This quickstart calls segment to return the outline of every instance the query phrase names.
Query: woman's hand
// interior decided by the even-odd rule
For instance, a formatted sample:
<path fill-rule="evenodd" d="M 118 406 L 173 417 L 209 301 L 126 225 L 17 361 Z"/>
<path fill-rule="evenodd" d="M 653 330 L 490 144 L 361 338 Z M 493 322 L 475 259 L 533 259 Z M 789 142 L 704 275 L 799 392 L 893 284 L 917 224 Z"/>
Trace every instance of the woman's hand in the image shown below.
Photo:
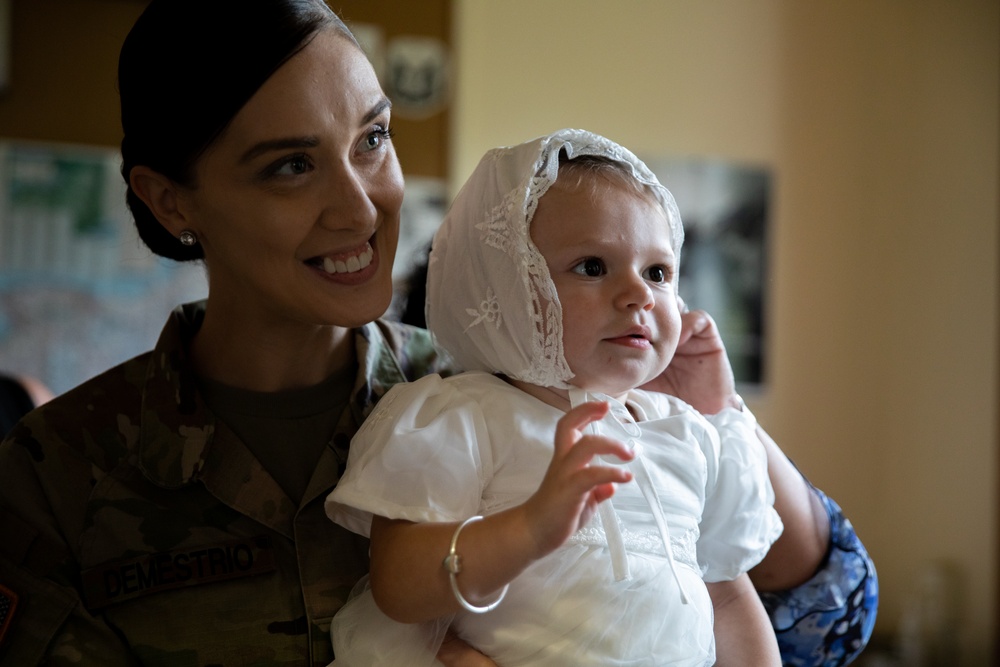
<path fill-rule="evenodd" d="M 592 464 L 594 457 L 610 455 L 629 462 L 635 454 L 620 441 L 605 437 L 584 434 L 583 429 L 592 422 L 598 421 L 608 413 L 609 405 L 602 402 L 588 402 L 571 409 L 559 421 L 556 427 L 553 458 L 538 490 L 522 505 L 528 530 L 538 549 L 538 557 L 549 554 L 591 519 L 599 503 L 614 495 L 614 483 L 624 483 L 631 480 L 632 474 L 623 466 Z"/>

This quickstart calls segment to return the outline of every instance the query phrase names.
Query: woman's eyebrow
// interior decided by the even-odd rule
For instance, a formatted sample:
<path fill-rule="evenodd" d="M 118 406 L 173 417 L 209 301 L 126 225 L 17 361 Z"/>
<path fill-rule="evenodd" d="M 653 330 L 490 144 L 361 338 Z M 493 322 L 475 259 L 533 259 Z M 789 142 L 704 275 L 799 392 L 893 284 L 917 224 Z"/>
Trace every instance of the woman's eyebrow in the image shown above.
<path fill-rule="evenodd" d="M 254 145 L 241 156 L 239 163 L 244 164 L 249 162 L 263 154 L 273 151 L 307 148 L 314 148 L 320 144 L 318 137 L 309 136 L 305 137 L 292 137 L 264 140 Z M 362 119 L 360 126 L 370 123 L 392 106 L 389 98 L 381 98 Z"/>
<path fill-rule="evenodd" d="M 391 109 L 392 103 L 387 97 L 383 97 L 380 101 L 375 104 L 362 120 L 361 125 L 365 125 L 371 122 L 387 110 Z"/>
<path fill-rule="evenodd" d="M 308 136 L 306 137 L 292 137 L 273 139 L 262 141 L 254 145 L 243 154 L 239 160 L 240 164 L 245 164 L 249 162 L 263 154 L 273 151 L 307 148 L 313 148 L 319 145 L 319 138 Z"/>

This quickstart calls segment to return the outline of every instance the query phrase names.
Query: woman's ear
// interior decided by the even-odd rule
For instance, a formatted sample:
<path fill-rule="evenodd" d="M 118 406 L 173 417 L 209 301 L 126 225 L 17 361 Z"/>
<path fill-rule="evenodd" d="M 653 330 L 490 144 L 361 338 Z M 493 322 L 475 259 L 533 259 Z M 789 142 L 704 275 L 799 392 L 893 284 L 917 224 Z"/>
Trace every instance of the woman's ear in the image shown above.
<path fill-rule="evenodd" d="M 185 215 L 178 204 L 180 199 L 179 186 L 171 179 L 145 166 L 136 166 L 131 169 L 129 177 L 131 188 L 135 193 L 150 210 L 163 227 L 176 238 L 184 230 L 198 231 L 192 229 Z"/>

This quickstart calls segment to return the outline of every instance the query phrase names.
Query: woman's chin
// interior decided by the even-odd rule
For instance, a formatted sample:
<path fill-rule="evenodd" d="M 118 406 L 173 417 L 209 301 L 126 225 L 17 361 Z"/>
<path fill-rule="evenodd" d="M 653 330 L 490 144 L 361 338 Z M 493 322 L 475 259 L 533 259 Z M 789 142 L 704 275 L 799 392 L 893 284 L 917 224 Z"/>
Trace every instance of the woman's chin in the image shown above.
<path fill-rule="evenodd" d="M 384 316 L 391 304 L 392 296 L 391 283 L 388 288 L 382 289 L 366 298 L 359 299 L 354 307 L 344 308 L 338 308 L 338 318 L 342 322 L 337 322 L 340 326 L 351 327 L 359 327 L 364 325 Z"/>

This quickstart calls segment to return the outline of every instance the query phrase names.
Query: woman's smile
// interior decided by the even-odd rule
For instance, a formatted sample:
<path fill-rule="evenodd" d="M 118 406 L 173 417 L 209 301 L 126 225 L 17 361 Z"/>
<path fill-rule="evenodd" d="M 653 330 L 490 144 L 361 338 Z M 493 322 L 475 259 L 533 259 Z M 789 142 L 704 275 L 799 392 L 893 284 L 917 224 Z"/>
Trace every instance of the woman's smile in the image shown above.
<path fill-rule="evenodd" d="M 367 280 L 378 271 L 378 256 L 372 244 L 374 236 L 362 245 L 350 251 L 335 253 L 319 256 L 306 260 L 306 264 L 316 269 L 326 277 L 342 283 L 359 284 Z"/>

